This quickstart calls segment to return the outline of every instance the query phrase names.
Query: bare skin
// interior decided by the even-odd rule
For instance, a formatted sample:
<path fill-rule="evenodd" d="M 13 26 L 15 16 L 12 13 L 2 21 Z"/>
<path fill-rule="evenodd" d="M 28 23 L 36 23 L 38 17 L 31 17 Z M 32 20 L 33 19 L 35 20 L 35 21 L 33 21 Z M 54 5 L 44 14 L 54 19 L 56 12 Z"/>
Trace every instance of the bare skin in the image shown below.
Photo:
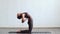
<path fill-rule="evenodd" d="M 23 13 L 17 13 L 17 17 L 21 15 L 22 15 L 22 18 L 21 18 L 23 22 L 22 22 L 23 24 L 25 20 L 26 22 L 27 18 L 25 18 L 25 14 Z"/>
<path fill-rule="evenodd" d="M 22 23 L 23 23 L 27 20 L 25 19 L 28 19 L 28 22 L 29 30 L 28 30 L 20 31 L 22 32 L 31 32 L 32 28 L 33 28 L 33 24 L 32 19 L 30 15 L 28 13 L 24 12 L 25 13 L 18 13 L 17 16 L 18 19 L 22 19 Z M 20 29 L 17 31 L 17 32 L 21 32 L 19 31 L 21 30 Z"/>

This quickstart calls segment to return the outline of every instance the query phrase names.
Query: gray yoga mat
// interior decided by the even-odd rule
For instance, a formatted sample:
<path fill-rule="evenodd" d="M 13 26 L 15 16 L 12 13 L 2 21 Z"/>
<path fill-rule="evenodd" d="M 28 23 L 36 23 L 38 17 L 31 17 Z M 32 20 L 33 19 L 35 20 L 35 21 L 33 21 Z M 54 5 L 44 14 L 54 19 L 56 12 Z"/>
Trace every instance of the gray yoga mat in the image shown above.
<path fill-rule="evenodd" d="M 51 32 L 36 32 L 26 33 L 14 32 L 9 32 L 9 34 L 51 34 Z"/>

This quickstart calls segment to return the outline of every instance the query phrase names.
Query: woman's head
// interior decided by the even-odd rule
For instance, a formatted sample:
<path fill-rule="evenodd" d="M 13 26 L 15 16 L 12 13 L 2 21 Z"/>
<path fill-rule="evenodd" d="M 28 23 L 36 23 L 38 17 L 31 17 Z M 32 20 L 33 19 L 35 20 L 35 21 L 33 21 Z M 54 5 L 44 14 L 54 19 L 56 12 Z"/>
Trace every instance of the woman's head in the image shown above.
<path fill-rule="evenodd" d="M 23 14 L 25 15 L 25 19 L 28 15 L 29 16 L 27 12 L 22 12 L 24 13 L 17 13 L 17 18 L 20 19 L 21 19 Z"/>
<path fill-rule="evenodd" d="M 22 18 L 22 13 L 17 13 L 17 18 L 20 19 Z"/>

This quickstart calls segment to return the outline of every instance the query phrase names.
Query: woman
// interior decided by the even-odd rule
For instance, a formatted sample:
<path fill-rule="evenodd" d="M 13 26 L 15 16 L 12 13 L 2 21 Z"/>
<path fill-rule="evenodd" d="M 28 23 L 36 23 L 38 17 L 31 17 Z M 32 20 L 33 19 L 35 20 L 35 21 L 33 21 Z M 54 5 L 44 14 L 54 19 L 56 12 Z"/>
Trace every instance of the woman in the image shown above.
<path fill-rule="evenodd" d="M 19 31 L 22 33 L 31 33 L 33 26 L 33 22 L 31 16 L 26 12 L 22 13 L 17 14 L 17 18 L 20 19 L 22 19 L 22 23 L 24 23 L 27 18 L 28 20 L 28 27 L 29 25 L 28 30 Z M 25 20 L 25 18 L 26 18 L 26 19 Z"/>

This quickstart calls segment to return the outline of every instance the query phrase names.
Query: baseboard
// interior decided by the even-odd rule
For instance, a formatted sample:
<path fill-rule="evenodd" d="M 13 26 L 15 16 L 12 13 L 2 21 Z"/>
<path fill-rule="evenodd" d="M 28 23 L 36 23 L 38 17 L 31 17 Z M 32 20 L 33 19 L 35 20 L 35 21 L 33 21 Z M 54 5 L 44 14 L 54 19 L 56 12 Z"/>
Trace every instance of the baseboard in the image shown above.
<path fill-rule="evenodd" d="M 33 27 L 33 29 L 60 29 L 60 27 Z M 18 28 L 23 29 L 21 28 L 26 29 L 29 27 L 0 27 L 0 29 L 13 29 Z"/>

